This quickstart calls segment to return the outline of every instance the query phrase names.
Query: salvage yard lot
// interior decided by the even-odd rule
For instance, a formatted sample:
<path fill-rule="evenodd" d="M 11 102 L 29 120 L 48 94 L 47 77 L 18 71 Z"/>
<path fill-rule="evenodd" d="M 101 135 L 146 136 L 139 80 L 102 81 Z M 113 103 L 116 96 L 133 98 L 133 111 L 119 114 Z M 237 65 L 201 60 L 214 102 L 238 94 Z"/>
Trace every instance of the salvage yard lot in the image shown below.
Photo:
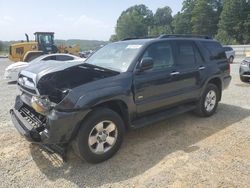
<path fill-rule="evenodd" d="M 0 187 L 95 187 L 99 186 L 108 187 L 224 187 L 249 187 L 250 183 L 250 84 L 240 82 L 238 74 L 238 69 L 239 65 L 235 64 L 231 66 L 232 74 L 233 79 L 229 88 L 223 93 L 223 97 L 216 114 L 209 118 L 200 118 L 188 113 L 177 116 L 155 125 L 127 133 L 124 143 L 120 151 L 111 159 L 100 164 L 94 165 L 80 161 L 70 150 L 68 163 L 63 163 L 57 155 L 49 155 L 37 146 L 29 143 L 17 133 L 10 119 L 9 110 L 13 104 L 15 96 L 19 92 L 14 84 L 7 84 L 3 79 L 3 75 L 4 69 L 11 63 L 6 59 L 0 59 L 0 99 L 1 103 L 0 114 Z"/>

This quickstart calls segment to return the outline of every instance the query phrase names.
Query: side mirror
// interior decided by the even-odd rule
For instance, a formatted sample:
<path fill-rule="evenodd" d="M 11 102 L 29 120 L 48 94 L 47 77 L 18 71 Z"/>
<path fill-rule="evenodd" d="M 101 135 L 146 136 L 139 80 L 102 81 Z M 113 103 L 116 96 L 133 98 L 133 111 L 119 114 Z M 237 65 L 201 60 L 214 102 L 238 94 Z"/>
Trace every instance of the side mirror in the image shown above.
<path fill-rule="evenodd" d="M 139 66 L 139 71 L 142 72 L 146 70 L 152 69 L 154 64 L 154 62 L 152 58 L 143 58 L 140 63 Z"/>

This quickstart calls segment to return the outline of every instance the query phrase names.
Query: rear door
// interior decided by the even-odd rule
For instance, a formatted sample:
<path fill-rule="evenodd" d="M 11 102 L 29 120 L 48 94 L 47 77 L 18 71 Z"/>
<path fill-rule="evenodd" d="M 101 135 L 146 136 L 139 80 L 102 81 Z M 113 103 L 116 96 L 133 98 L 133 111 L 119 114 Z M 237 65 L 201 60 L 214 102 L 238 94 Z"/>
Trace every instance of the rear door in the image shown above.
<path fill-rule="evenodd" d="M 176 74 L 173 79 L 175 81 L 176 85 L 176 89 L 178 89 L 178 102 L 181 103 L 187 101 L 191 101 L 197 99 L 199 96 L 201 86 L 204 75 L 205 66 L 203 60 L 197 47 L 193 41 L 183 40 L 182 42 L 181 40 L 175 42 L 176 67 L 175 72 L 176 70 Z"/>

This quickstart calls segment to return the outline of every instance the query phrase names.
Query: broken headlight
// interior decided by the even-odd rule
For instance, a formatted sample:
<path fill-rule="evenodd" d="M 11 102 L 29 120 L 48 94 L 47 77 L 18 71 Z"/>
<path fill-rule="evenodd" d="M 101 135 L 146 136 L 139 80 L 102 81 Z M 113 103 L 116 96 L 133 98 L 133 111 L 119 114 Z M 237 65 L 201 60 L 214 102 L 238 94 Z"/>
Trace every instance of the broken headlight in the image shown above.
<path fill-rule="evenodd" d="M 33 96 L 31 99 L 31 105 L 36 112 L 40 113 L 45 115 L 52 107 L 52 103 L 50 101 L 48 97 L 44 96 L 40 97 L 36 96 Z"/>

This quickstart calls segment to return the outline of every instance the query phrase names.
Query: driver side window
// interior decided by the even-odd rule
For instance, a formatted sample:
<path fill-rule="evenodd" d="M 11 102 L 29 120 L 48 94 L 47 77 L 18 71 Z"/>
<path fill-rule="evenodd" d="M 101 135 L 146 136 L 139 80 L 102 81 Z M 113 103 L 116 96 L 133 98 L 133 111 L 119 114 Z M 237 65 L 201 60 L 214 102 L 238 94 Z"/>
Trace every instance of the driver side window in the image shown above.
<path fill-rule="evenodd" d="M 166 42 L 160 42 L 162 43 L 157 43 L 153 44 L 147 48 L 145 52 L 144 53 L 142 58 L 148 58 L 148 57 L 153 59 L 154 61 L 153 71 L 154 70 L 160 70 L 168 68 L 173 66 L 174 62 L 173 58 L 172 47 L 170 43 Z"/>

